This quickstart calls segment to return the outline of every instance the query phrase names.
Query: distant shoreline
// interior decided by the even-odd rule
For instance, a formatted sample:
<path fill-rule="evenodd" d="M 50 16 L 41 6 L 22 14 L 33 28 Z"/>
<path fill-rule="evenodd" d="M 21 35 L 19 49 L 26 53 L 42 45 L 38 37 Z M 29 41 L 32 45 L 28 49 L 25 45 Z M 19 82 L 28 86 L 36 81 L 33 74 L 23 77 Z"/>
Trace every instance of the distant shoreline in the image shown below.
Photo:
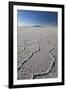
<path fill-rule="evenodd" d="M 17 28 L 29 27 L 42 28 L 40 27 L 47 28 L 59 28 L 56 26 L 17 26 Z"/>

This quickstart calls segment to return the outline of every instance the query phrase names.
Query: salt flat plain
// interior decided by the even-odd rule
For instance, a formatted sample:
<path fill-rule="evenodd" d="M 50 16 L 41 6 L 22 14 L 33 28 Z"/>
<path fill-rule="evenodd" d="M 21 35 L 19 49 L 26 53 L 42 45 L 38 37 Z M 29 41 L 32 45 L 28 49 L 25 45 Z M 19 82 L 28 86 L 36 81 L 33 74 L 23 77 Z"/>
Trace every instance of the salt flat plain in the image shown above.
<path fill-rule="evenodd" d="M 43 27 L 31 27 L 25 26 L 27 27 L 17 27 L 17 79 L 19 80 L 30 79 L 34 79 L 49 78 L 57 78 L 58 74 L 58 62 L 57 64 L 58 58 L 58 50 L 57 52 L 58 48 L 58 31 L 57 27 L 48 27 L 50 26 L 46 27 L 47 26 Z"/>

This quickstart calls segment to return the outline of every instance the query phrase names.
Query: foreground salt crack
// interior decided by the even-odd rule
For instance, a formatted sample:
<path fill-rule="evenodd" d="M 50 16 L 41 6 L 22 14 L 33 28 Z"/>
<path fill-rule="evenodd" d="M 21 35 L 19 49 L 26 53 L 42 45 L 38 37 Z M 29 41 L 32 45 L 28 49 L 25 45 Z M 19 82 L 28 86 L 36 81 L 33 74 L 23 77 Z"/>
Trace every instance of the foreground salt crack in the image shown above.
<path fill-rule="evenodd" d="M 42 51 L 40 45 L 39 41 L 31 40 L 26 40 L 24 46 L 24 50 L 18 54 L 18 64 L 17 62 L 19 75 L 18 79 L 34 79 L 35 77 L 40 76 L 47 74 L 51 71 L 53 64 L 54 63 L 56 59 L 55 58 L 51 53 L 54 49 L 55 48 L 50 48 L 52 49 L 47 52 Z"/>
<path fill-rule="evenodd" d="M 32 41 L 28 40 L 30 41 L 26 41 L 24 48 L 24 50 L 23 50 L 19 53 L 18 54 L 18 64 L 17 65 L 18 69 L 22 68 L 20 67 L 24 65 L 23 64 L 29 60 L 33 55 L 33 54 L 38 52 L 39 50 L 40 52 L 40 48 L 38 42 L 34 41 L 36 40 Z"/>

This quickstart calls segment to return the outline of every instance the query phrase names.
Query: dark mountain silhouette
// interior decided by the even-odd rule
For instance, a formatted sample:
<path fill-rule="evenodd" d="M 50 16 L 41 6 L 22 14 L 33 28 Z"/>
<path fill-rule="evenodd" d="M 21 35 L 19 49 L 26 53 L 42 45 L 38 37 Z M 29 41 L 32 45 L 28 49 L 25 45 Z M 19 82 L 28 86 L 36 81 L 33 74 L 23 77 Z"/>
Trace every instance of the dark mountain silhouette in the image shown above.
<path fill-rule="evenodd" d="M 32 27 L 44 27 L 40 25 L 39 25 L 35 25 Z"/>

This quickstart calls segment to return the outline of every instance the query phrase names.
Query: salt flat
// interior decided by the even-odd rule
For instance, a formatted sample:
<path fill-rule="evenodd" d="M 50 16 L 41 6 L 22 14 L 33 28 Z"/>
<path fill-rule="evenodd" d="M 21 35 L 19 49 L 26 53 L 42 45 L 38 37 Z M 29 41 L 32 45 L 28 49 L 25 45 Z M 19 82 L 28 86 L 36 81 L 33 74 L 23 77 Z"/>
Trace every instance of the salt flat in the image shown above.
<path fill-rule="evenodd" d="M 26 26 L 28 27 L 18 27 L 17 30 L 17 75 L 18 73 L 17 78 L 18 80 L 25 79 L 33 79 L 40 78 L 38 79 L 45 78 L 57 78 L 58 73 L 57 70 L 58 72 L 57 59 L 58 59 L 57 56 L 58 52 L 57 54 L 58 40 L 58 32 L 57 27 L 30 27 Z"/>

